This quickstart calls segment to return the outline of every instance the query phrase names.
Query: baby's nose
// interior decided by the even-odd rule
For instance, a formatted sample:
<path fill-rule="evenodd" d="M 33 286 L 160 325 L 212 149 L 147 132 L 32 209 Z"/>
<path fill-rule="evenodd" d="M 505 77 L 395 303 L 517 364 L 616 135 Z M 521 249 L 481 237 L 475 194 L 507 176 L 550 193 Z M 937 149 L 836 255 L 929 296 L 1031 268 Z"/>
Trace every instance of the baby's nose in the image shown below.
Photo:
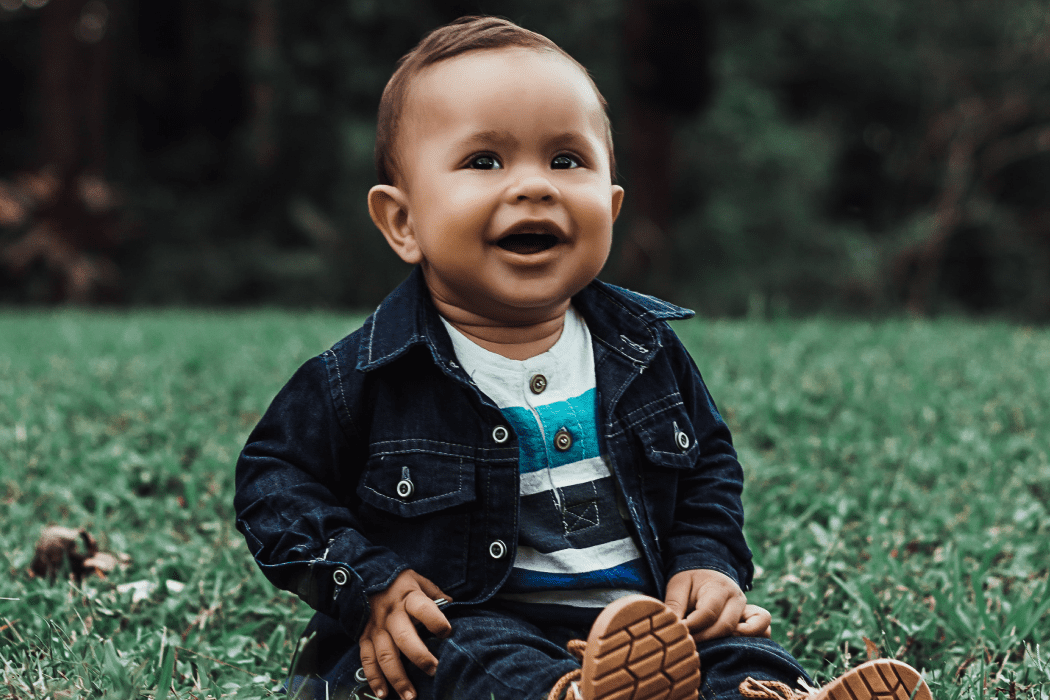
<path fill-rule="evenodd" d="M 529 200 L 546 201 L 553 200 L 558 193 L 552 182 L 547 178 L 541 175 L 530 175 L 521 179 L 513 189 L 512 195 L 519 201 Z"/>

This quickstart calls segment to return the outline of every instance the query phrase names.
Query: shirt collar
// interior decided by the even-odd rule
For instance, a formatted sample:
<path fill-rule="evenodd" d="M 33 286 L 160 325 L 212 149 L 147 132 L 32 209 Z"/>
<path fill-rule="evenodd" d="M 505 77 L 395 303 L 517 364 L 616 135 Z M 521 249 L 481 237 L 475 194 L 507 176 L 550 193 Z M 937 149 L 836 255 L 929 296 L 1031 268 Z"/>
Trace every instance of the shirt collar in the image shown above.
<path fill-rule="evenodd" d="M 387 296 L 361 328 L 366 340 L 361 344 L 357 364 L 358 371 L 370 371 L 389 363 L 417 345 L 426 346 L 437 364 L 450 374 L 458 369 L 452 343 L 427 290 L 421 269 L 418 265 L 403 283 Z M 593 338 L 634 363 L 648 364 L 662 344 L 660 327 L 665 320 L 690 318 L 694 312 L 646 295 L 595 280 L 573 298 L 573 304 L 587 323 Z"/>

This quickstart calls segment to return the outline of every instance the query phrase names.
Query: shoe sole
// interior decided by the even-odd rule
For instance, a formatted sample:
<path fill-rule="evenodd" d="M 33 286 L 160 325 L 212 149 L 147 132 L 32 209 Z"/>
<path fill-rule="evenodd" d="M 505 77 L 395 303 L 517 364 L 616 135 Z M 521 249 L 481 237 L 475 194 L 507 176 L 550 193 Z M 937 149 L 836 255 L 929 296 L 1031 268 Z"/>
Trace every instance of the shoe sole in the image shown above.
<path fill-rule="evenodd" d="M 824 687 L 818 696 L 819 700 L 876 700 L 932 700 L 931 692 L 919 673 L 909 665 L 892 659 L 878 659 L 858 666 Z"/>
<path fill-rule="evenodd" d="M 618 600 L 607 606 L 595 621 L 588 636 L 580 683 L 581 695 L 588 700 L 692 700 L 697 698 L 700 679 L 699 660 L 694 642 L 683 622 L 659 600 L 641 595 L 632 595 Z"/>

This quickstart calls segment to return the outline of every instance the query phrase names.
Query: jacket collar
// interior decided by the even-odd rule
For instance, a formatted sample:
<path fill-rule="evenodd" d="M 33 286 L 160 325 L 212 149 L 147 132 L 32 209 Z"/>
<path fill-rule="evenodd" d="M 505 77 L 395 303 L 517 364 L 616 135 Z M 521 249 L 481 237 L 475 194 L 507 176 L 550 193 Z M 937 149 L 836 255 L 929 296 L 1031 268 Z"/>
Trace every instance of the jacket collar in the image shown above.
<path fill-rule="evenodd" d="M 366 340 L 361 344 L 356 369 L 367 372 L 390 363 L 416 345 L 423 345 L 428 348 L 435 362 L 447 372 L 452 373 L 458 369 L 451 341 L 427 290 L 421 269 L 417 266 L 405 281 L 385 299 L 361 328 Z M 648 365 L 662 344 L 661 327 L 664 320 L 690 318 L 694 312 L 646 295 L 594 280 L 573 298 L 573 305 L 586 321 L 593 338 L 635 364 Z"/>

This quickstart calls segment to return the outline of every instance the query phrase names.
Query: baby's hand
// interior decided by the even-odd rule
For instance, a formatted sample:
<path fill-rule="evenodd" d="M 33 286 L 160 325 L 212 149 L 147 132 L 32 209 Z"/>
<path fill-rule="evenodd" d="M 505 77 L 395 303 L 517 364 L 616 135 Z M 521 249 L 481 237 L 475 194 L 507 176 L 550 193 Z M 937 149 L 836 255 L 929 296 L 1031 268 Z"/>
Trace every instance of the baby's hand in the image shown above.
<path fill-rule="evenodd" d="M 440 598 L 452 600 L 428 579 L 411 570 L 405 570 L 399 574 L 389 588 L 369 597 L 371 612 L 369 620 L 360 639 L 360 655 L 362 666 L 372 692 L 379 698 L 386 698 L 389 683 L 403 700 L 415 700 L 416 691 L 408 679 L 400 657 L 402 653 L 416 666 L 431 676 L 436 672 L 437 659 L 424 644 L 415 627 L 417 621 L 438 637 L 448 637 L 452 626 L 433 600 Z"/>
<path fill-rule="evenodd" d="M 668 583 L 665 603 L 686 625 L 696 642 L 731 636 L 770 636 L 771 615 L 760 607 L 747 604 L 745 595 L 736 583 L 729 577 L 717 571 L 700 569 L 680 572 L 672 577 Z"/>

